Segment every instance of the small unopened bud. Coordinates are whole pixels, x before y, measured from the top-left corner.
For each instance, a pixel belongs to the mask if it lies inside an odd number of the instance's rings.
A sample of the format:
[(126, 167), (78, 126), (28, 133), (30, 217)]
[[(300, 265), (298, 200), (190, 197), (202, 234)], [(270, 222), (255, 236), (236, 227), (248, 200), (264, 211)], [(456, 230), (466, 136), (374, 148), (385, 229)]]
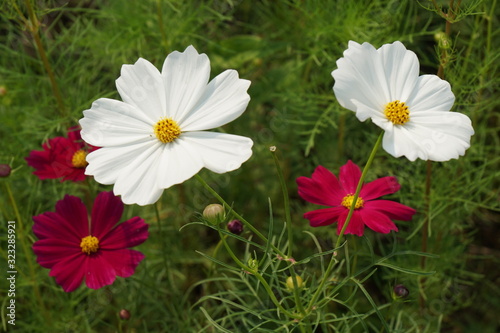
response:
[[(292, 276), (289, 276), (286, 281), (287, 290), (292, 291), (294, 290), (294, 284)], [(298, 275), (295, 276), (296, 280), (297, 288), (300, 289), (302, 288), (304, 284), (302, 278)]]
[(8, 92), (6, 87), (3, 85), (1, 85), (0, 88), (0, 97), (2, 97), (8, 94), (6, 93)]
[(125, 309), (121, 309), (123, 310), (120, 310), (119, 315), (122, 320), (127, 320), (129, 319), (131, 315), (129, 311)]
[(0, 164), (0, 177), (8, 177), (10, 175), (11, 171), (11, 169), (10, 165), (6, 164)]
[(450, 38), (446, 33), (442, 32), (439, 32), (435, 34), (434, 37), (438, 44), (439, 48), (444, 49), (450, 49), (452, 45), (452, 42)]
[(230, 232), (234, 234), (239, 235), (243, 232), (243, 225), (241, 221), (236, 219), (234, 219), (227, 224), (227, 227)]
[(249, 260), (248, 258), (247, 264), (250, 269), (254, 270), (258, 270), (258, 266), (259, 264), (257, 259), (250, 258)]
[(203, 217), (209, 221), (211, 223), (215, 224), (219, 223), (223, 220), (224, 216), (224, 208), (222, 205), (218, 204), (211, 204), (207, 206), (206, 206), (203, 212)]
[(396, 299), (403, 299), (409, 296), (409, 291), (404, 285), (400, 284), (399, 284), (395, 286), (393, 290), (393, 298)]

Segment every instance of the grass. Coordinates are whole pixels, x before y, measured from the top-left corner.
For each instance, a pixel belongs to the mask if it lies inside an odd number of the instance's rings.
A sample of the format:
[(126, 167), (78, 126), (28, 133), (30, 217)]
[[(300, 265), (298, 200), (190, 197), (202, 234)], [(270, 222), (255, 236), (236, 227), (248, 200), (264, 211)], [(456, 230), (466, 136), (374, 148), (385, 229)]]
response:
[[(334, 270), (336, 279), (321, 296), (317, 310), (306, 322), (318, 332), (497, 332), (500, 291), (498, 284), (499, 180), (500, 160), (498, 77), (499, 39), (497, 1), (450, 1), (461, 6), (450, 29), (450, 46), (444, 58), (435, 36), (446, 31), (446, 20), (435, 11), (432, 1), (318, 1), (223, 0), (203, 1), (58, 1), (32, 2), (40, 25), (38, 32), (61, 95), (57, 97), (25, 18), (30, 14), (24, 1), (4, 1), (0, 18), (0, 83), (7, 91), (0, 96), (0, 162), (12, 165), (13, 173), (1, 181), (0, 272), (7, 272), (7, 221), (15, 219), (17, 230), (16, 326), (8, 324), (6, 314), (8, 284), (1, 282), (1, 330), (16, 332), (300, 332), (305, 328), (278, 312), (261, 282), (234, 265), (220, 241), (217, 229), (197, 224), (204, 207), (217, 200), (194, 179), (166, 190), (156, 206), (127, 206), (122, 221), (138, 214), (150, 224), (150, 239), (137, 248), (147, 256), (133, 276), (96, 291), (81, 287), (72, 293), (65, 293), (36, 261), (30, 247), (36, 239), (31, 230), (32, 216), (53, 210), (55, 203), (66, 194), (80, 195), (85, 185), (53, 180), (39, 181), (23, 158), (48, 138), (64, 135), (68, 126), (75, 125), (96, 98), (104, 97), (119, 99), (114, 83), (123, 64), (132, 64), (141, 56), (160, 68), (167, 54), (192, 44), (211, 59), (212, 77), (228, 68), (235, 68), (241, 77), (253, 81), (249, 91), (252, 99), (244, 115), (222, 129), (227, 132), (248, 136), (254, 140), (253, 157), (238, 170), (221, 176), (203, 170), (200, 176), (254, 226), (278, 246), (286, 247), (285, 210), (282, 193), (269, 147), (275, 144), (289, 194), (295, 259), (300, 262), (294, 267), (310, 289), (318, 283), (327, 267), (335, 239), (332, 228), (313, 229), (301, 215), (314, 207), (299, 198), (294, 178), (309, 175), (319, 163), (335, 172), (349, 159), (363, 166), (378, 134), (376, 125), (358, 122), (351, 112), (340, 107), (332, 91), (333, 80), (330, 74), (350, 40), (371, 42), (376, 47), (399, 40), (419, 56), (422, 74), (437, 74), (440, 63), (457, 99), (453, 109), (472, 118), (475, 134), (464, 158), (432, 165), (432, 191), (425, 201), (426, 162), (393, 158), (380, 149), (366, 180), (396, 174), (403, 188), (393, 198), (419, 211), (411, 222), (398, 222), (400, 232), (384, 235), (367, 232), (362, 238), (348, 237), (349, 251)], [(294, 311), (294, 297), (284, 289), (288, 264), (269, 257), (267, 252), (248, 244), (249, 240), (262, 244), (247, 228), (241, 239), (227, 238), (228, 243), (240, 258), (259, 258), (259, 270), (283, 306)], [(428, 204), (429, 220), (428, 256), (422, 268), (422, 235)], [(405, 302), (394, 302), (391, 296), (392, 286), (402, 283), (411, 291)], [(132, 315), (128, 321), (119, 319), (118, 312), (125, 307)], [(449, 1), (436, 1), (446, 13)], [(305, 302), (312, 296), (306, 289), (301, 294)], [(100, 190), (111, 190), (110, 186), (92, 185)]]

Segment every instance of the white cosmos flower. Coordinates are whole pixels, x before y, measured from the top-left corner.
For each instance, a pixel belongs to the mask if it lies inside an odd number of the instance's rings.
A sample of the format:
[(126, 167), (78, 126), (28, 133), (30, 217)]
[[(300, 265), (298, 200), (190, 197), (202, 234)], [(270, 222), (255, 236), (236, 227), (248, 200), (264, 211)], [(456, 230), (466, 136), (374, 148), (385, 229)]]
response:
[(383, 139), (383, 148), (394, 157), (406, 156), (411, 162), (419, 158), (423, 160), (444, 161), (464, 155), (465, 151), (470, 145), (470, 138), (474, 133), (470, 120), (466, 115), (450, 111), (455, 99), (448, 82), (435, 75), (419, 75), (419, 63), (415, 53), (406, 49), (401, 42), (386, 44), (377, 50), (368, 43), (360, 44), (350, 41), (344, 56), (337, 61), (337, 69), (332, 72), (335, 83), (333, 89), (340, 105), (355, 112), (358, 119), (364, 121), (369, 118), (385, 131)]
[(250, 96), (246, 93), (251, 81), (240, 79), (236, 70), (226, 70), (209, 82), (210, 62), (206, 54), (199, 54), (192, 45), (182, 53), (175, 51), (166, 57), (161, 74), (153, 64), (141, 58), (133, 65), (123, 65), (116, 86), (123, 101), (101, 98), (95, 101), (89, 110), (83, 111), (84, 117), (80, 120), (82, 138), (91, 145), (103, 147), (87, 155), (86, 175), (94, 175), (96, 181), (103, 184), (114, 184), (114, 194), (122, 196), (123, 203), (145, 205), (157, 202), (164, 189), (189, 179), (204, 167), (216, 173), (222, 173), (238, 169), (251, 155), (252, 140), (242, 136), (206, 131), (227, 124), (241, 115), (249, 104)]

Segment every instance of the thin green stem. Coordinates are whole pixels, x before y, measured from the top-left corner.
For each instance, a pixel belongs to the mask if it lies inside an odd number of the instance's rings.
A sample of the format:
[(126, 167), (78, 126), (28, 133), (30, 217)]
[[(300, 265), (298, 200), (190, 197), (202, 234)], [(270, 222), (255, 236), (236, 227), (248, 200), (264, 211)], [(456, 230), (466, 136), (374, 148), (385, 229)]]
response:
[(164, 27), (163, 18), (162, 6), (162, 2), (161, 0), (157, 0), (157, 10), (159, 30), (161, 35), (163, 46), (164, 46), (166, 51), (168, 52), (169, 51), (169, 47), (167, 38)]
[(331, 258), (328, 266), (317, 289), (316, 290), (307, 307), (307, 313), (310, 313), (313, 309), (315, 305), (317, 300), (322, 292), (323, 292), (325, 284), (329, 279), (331, 272), (334, 266), (338, 261), (336, 259), (336, 252), (334, 252)]
[[(276, 147), (271, 147), (270, 151), (273, 157), (282, 191), (284, 203), (285, 215), (285, 221), (288, 234), (288, 248), (287, 250), (288, 258), (292, 258), (293, 236), (292, 224), (291, 222), (290, 203), (286, 183), (284, 179), (283, 172), (278, 159), (276, 152)], [(289, 269), (294, 287), (293, 292), (296, 305), (299, 310), (305, 317), (306, 313), (302, 304), (299, 292), (295, 269), (294, 269), (293, 265), (290, 265)]]
[(31, 279), (31, 284), (33, 288), (35, 297), (40, 307), (44, 317), (50, 325), (52, 321), (50, 314), (47, 310), (40, 292), (37, 281), (35, 281), (35, 270), (31, 260), (32, 252), (26, 240), (26, 235), (23, 220), (20, 213), (10, 185), (7, 181), (5, 184), (9, 199), (14, 210), (14, 213), (16, 217), (16, 221), (19, 225), (18, 230), (18, 235), (24, 255), (28, 264), (28, 267)]
[[(424, 196), (425, 206), (424, 210), (425, 212), (424, 222), (422, 228), (422, 233), (421, 252), (427, 252), (428, 246), (429, 229), (430, 217), (430, 199), (432, 180), (432, 163), (429, 159), (426, 163), (426, 179)], [(425, 297), (422, 291), (419, 296), (419, 305), (421, 310), (425, 309)], [(422, 255), (420, 262), (421, 269), (425, 271), (426, 263), (426, 257)], [(422, 277), (419, 282), (420, 286), (424, 284), (426, 279)], [(419, 289), (423, 291), (423, 287)]]
[[(367, 171), (371, 165), (374, 158), (378, 149), (381, 145), (384, 132), (381, 132), (374, 146), (366, 164), (364, 168), (361, 176), (358, 182), (357, 188), (353, 198), (353, 202), (350, 208), (348, 215), (341, 231), (338, 237), (336, 242), (335, 249), (340, 248), (340, 242), (345, 231), (352, 216), (356, 202), (360, 192)], [(326, 283), (329, 278), (334, 265), (338, 261), (334, 258), (336, 257), (335, 251), (332, 256), (328, 266), (319, 285), (309, 303), (307, 310), (308, 314), (312, 310), (319, 296), (323, 290)]]
[[(158, 206), (160, 202), (156, 202), (154, 205), (155, 209), (156, 221), (157, 221), (159, 237), (161, 240), (161, 245), (163, 264), (165, 268), (165, 272), (167, 275), (169, 279), (169, 281), (171, 285), (173, 284), (175, 280), (172, 274), (172, 270), (170, 268), (169, 262), (168, 262), (165, 254), (168, 253), (168, 252), (165, 245), (165, 239), (163, 236), (162, 223), (161, 221), (160, 210)], [(174, 290), (177, 288), (173, 288)]]
[(68, 116), (66, 107), (65, 107), (63, 99), (53, 71), (47, 56), (40, 37), (39, 30), (40, 24), (30, 0), (25, 0), (25, 2), (29, 17), (29, 24), (26, 24), (26, 28), (30, 31), (36, 45), (38, 53), (45, 69), (47, 73), (51, 86), (54, 97), (55, 97), (58, 108), (61, 114), (61, 116), (66, 117)]
[(283, 196), (285, 213), (285, 221), (287, 229), (288, 235), (288, 246), (287, 253), (289, 258), (292, 258), (293, 230), (292, 232), (291, 224), (290, 203), (288, 193), (288, 191), (281, 167), (277, 156), (275, 147), (271, 147), (270, 151), (271, 151), (275, 164), (278, 175), (279, 180), (281, 187)]
[(365, 176), (372, 163), (377, 151), (381, 144), (384, 132), (381, 132), (374, 146), (366, 164), (363, 170), (360, 178), (358, 182), (356, 190), (354, 194), (353, 199), (348, 215), (337, 240), (335, 247), (338, 248), (345, 232), (352, 217), (357, 200), (362, 187)]
[(219, 235), (228, 253), (235, 263), (241, 268), (245, 271), (255, 276), (259, 281), (262, 285), (273, 302), (281, 312), (290, 318), (298, 319), (302, 319), (302, 317), (287, 310), (282, 306), (274, 294), (274, 293), (269, 285), (262, 275), (258, 271), (258, 269), (251, 268), (240, 261), (234, 253), (227, 242), (225, 236), (219, 231)]
[[(215, 190), (208, 185), (199, 174), (194, 175), (202, 185), (228, 210), (249, 229), (254, 233), (262, 240), (267, 244), (268, 242), (267, 238), (254, 227), (251, 223), (246, 220), (239, 214), (235, 211), (232, 208)], [(286, 259), (286, 255), (273, 244), (269, 243), (275, 252), (280, 256)]]

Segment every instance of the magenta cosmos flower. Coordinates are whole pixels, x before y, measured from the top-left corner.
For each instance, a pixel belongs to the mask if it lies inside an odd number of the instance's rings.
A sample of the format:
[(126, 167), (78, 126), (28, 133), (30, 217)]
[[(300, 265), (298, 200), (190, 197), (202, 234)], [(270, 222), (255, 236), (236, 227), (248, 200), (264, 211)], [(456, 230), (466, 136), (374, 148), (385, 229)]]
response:
[[(304, 217), (310, 221), (310, 225), (314, 227), (325, 226), (338, 222), (337, 227), (337, 235), (341, 231), (353, 201), (354, 194), (361, 175), (361, 169), (349, 160), (340, 170), (339, 179), (327, 169), (322, 166), (318, 166), (313, 173), (311, 178), (303, 177), (297, 178), (298, 192), (303, 199), (312, 203), (331, 207), (305, 213)], [(399, 231), (392, 220), (410, 220), (415, 213), (414, 209), (393, 201), (376, 199), (384, 195), (395, 193), (401, 188), (395, 177), (383, 177), (369, 183), (364, 184), (357, 199), (354, 212), (347, 228), (345, 234), (363, 235), (365, 225), (374, 231), (381, 233), (388, 233), (392, 230)]]
[(85, 144), (80, 135), (80, 130), (77, 126), (68, 129), (67, 137), (57, 137), (50, 139), (42, 145), (43, 150), (39, 151), (33, 151), (25, 158), (28, 164), (37, 170), (32, 172), (42, 180), (47, 179), (53, 179), (62, 178), (61, 181), (83, 181), (86, 176), (84, 172), (87, 165), (86, 157), (88, 153), (98, 148)]
[(120, 224), (116, 225), (121, 217), (124, 206), (120, 199), (111, 192), (102, 192), (96, 197), (89, 222), (86, 206), (78, 197), (67, 195), (61, 200), (56, 203), (56, 212), (47, 212), (34, 217), (33, 233), (40, 239), (33, 244), (34, 252), (40, 265), (51, 270), (49, 275), (55, 277), (57, 283), (61, 285), (66, 292), (70, 292), (76, 289), (85, 280), (87, 286), (92, 289), (98, 289), (104, 286), (112, 284), (117, 276), (128, 277), (132, 275), (144, 256), (141, 252), (129, 249), (142, 243), (148, 238), (148, 226), (140, 217), (134, 217)]

